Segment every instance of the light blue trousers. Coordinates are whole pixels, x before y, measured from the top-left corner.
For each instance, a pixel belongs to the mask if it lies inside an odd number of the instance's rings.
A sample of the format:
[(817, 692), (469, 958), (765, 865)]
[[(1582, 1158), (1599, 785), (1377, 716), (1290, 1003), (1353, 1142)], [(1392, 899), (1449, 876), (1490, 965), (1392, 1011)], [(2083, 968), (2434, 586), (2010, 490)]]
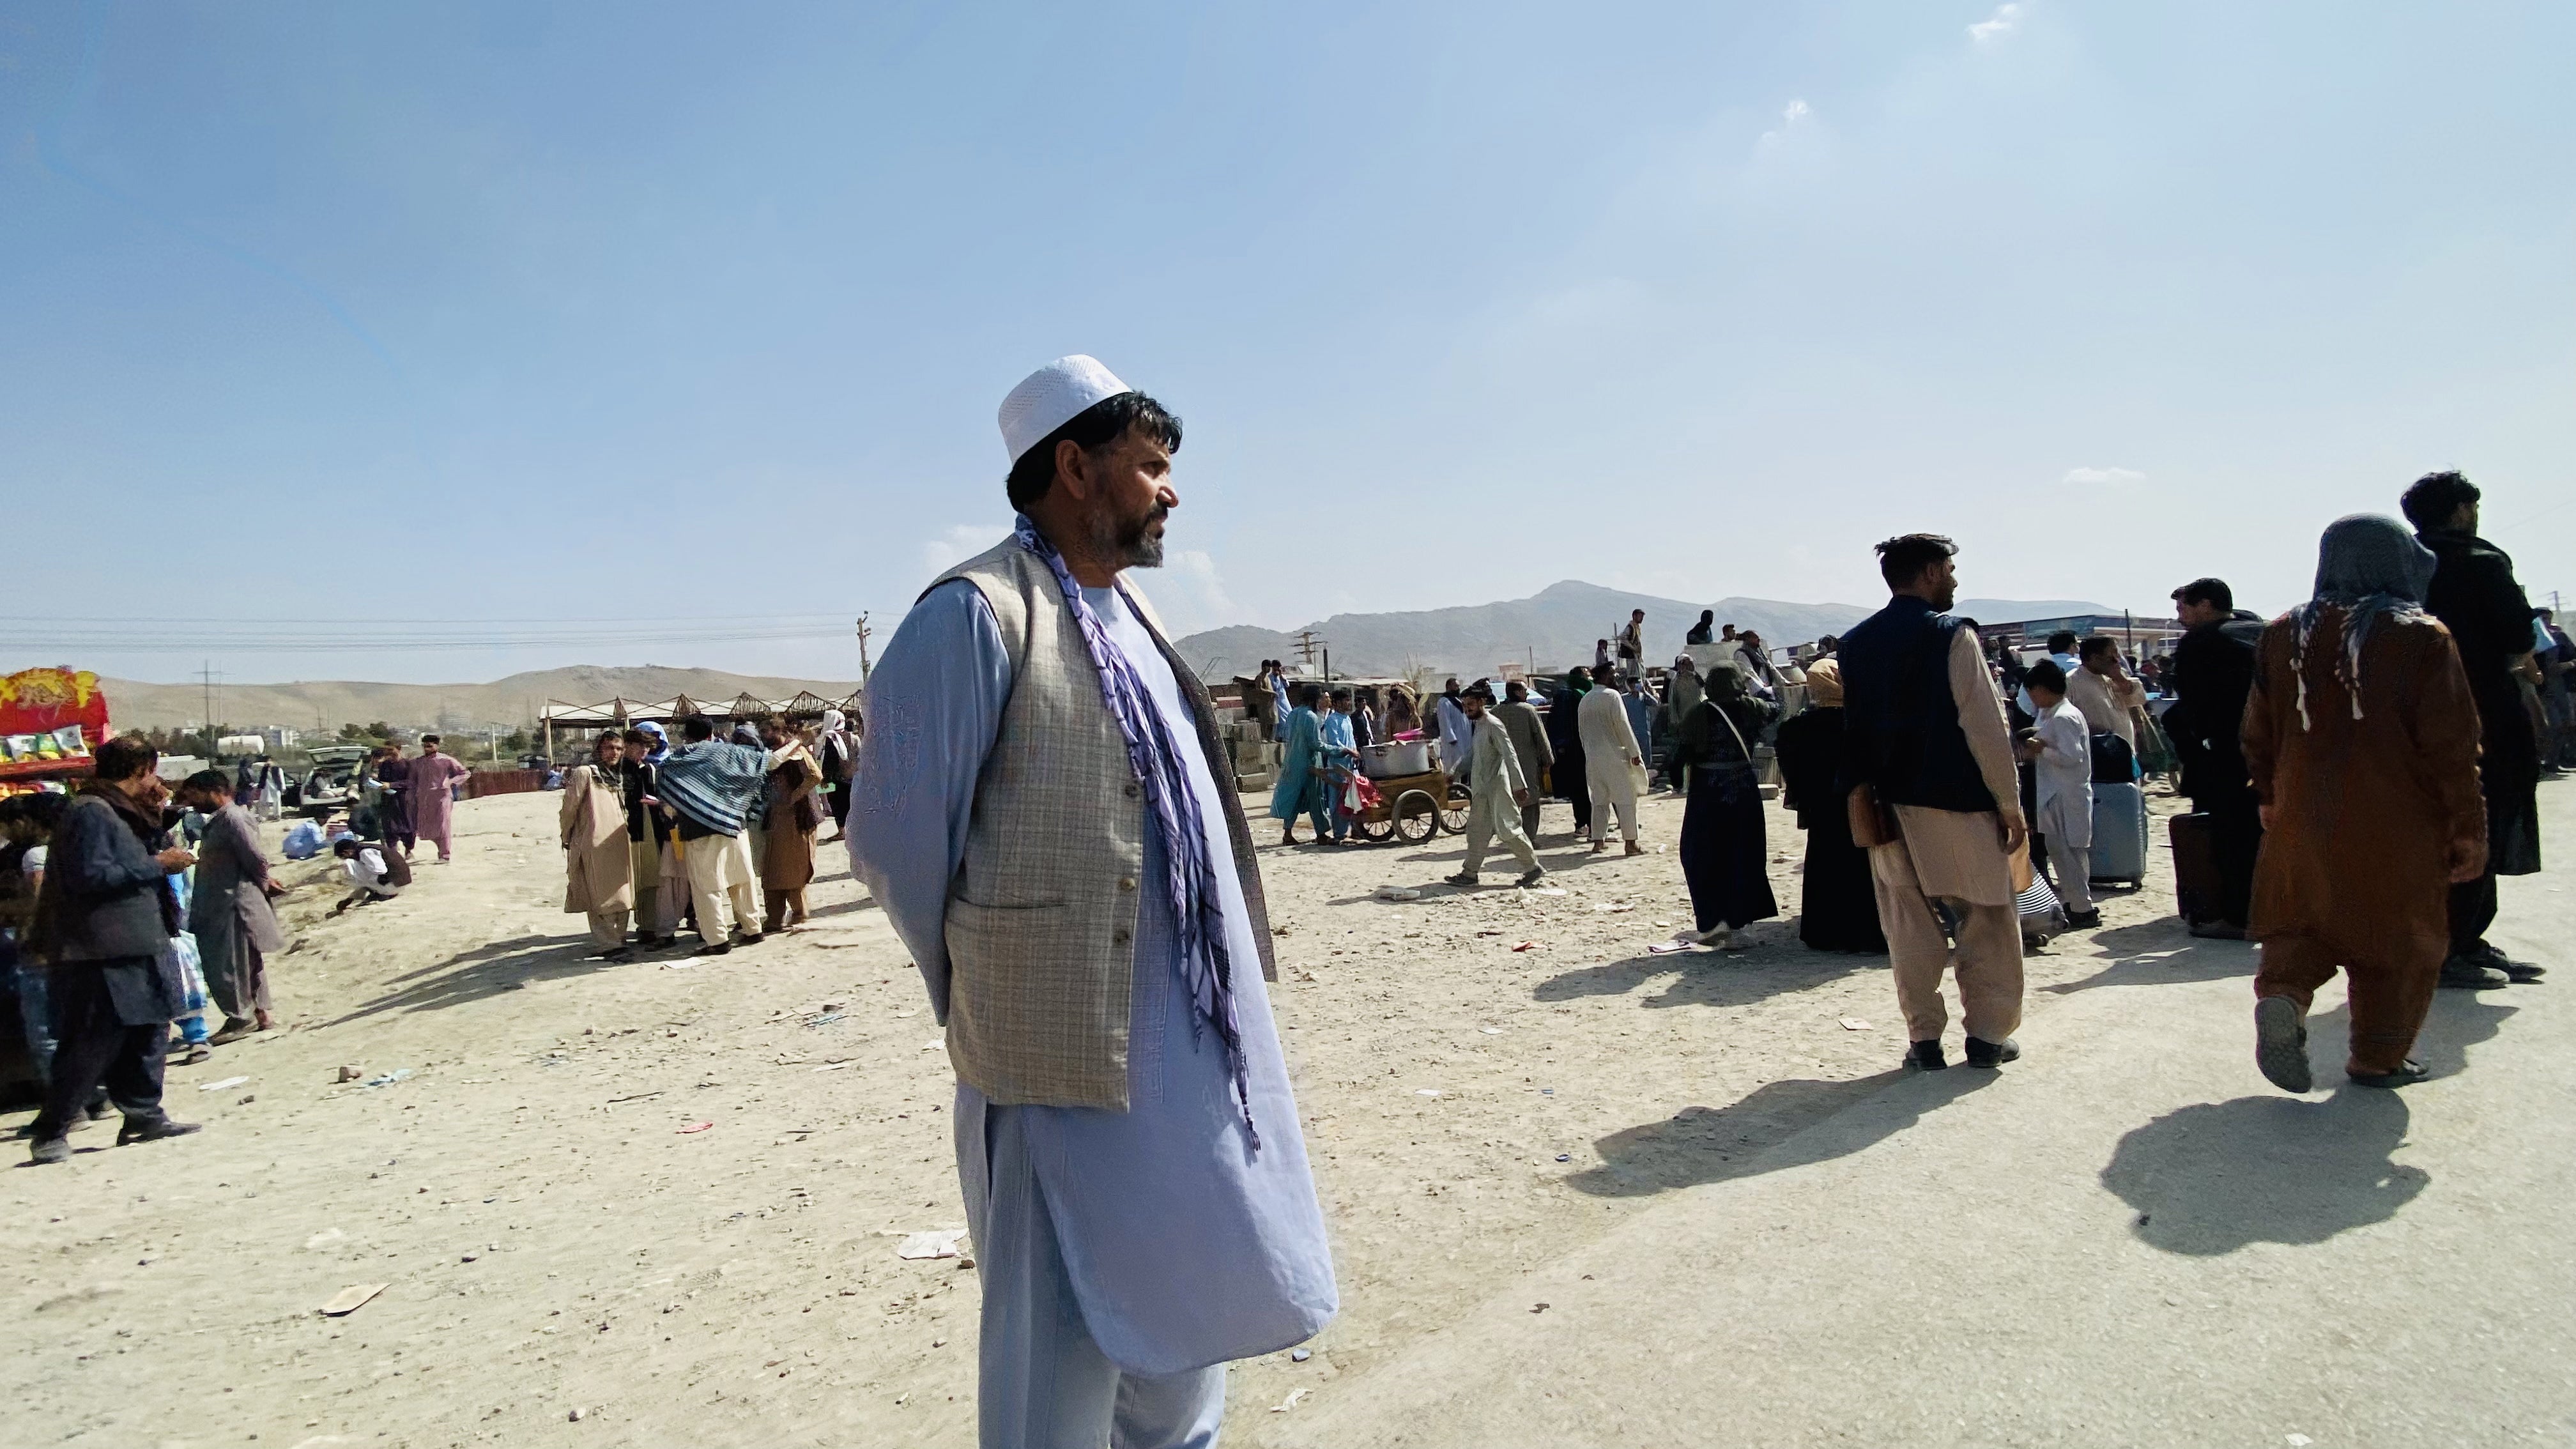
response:
[(981, 1161), (961, 1150), (959, 1166), (983, 1292), (979, 1354), (979, 1424), (981, 1449), (1207, 1449), (1216, 1446), (1224, 1407), (1225, 1365), (1170, 1375), (1144, 1375), (1123, 1370), (1100, 1350), (1085, 1325), (1025, 1141), (1019, 1108), (986, 1107)]

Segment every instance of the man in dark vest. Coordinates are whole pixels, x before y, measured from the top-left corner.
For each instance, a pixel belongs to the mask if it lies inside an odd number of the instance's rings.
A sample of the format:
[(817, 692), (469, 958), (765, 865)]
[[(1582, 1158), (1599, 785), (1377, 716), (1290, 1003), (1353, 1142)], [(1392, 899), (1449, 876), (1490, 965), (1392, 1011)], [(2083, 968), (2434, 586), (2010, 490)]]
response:
[(2442, 986), (2478, 989), (2539, 980), (2545, 968), (2506, 957), (2485, 938), (2498, 912), (2496, 876), (2538, 873), (2541, 867), (2536, 795), (2539, 770), (2538, 742), (2524, 699), (2524, 681), (2538, 684), (2531, 610), (2506, 553), (2478, 536), (2480, 490), (2458, 472), (2438, 472), (2421, 477), (2402, 497), (2402, 506), (2421, 543), (2436, 555), (2437, 567), (2422, 603), (2451, 632), (2480, 715), (2482, 736), (2479, 766), (2490, 837), (2486, 872), (2450, 889), (2451, 948), (2440, 977)]
[(2219, 880), (2214, 916), (2192, 918), (2189, 929), (2194, 936), (2242, 940), (2250, 906), (2253, 874), (2262, 839), (2258, 802), (2252, 790), (2239, 736), (2256, 666), (2255, 650), (2266, 624), (2255, 613), (2235, 608), (2229, 584), (2207, 576), (2180, 587), (2171, 594), (2186, 632), (2173, 651), (2170, 675), (2176, 700), (2162, 720), (2182, 764), (2182, 788), (2197, 812), (2207, 816)]
[[(1842, 636), (1839, 653), (1845, 692), (1845, 747), (1840, 788), (1853, 807), (1860, 843), (1869, 844), (1873, 881), (1909, 1039), (1908, 1066), (1926, 1070), (1946, 1067), (1941, 1040), (1947, 1018), (1939, 986), (1944, 964), (1955, 964), (1969, 1066), (1991, 1068), (2016, 1058), (2023, 980), (2013, 860), (2028, 841), (2010, 735), (1975, 629), (1947, 612), (1956, 598), (1955, 544), (1939, 535), (1909, 534), (1877, 545), (1882, 575), (1893, 595), (1889, 605)], [(1938, 912), (1943, 909), (1954, 921), (1955, 953)]]

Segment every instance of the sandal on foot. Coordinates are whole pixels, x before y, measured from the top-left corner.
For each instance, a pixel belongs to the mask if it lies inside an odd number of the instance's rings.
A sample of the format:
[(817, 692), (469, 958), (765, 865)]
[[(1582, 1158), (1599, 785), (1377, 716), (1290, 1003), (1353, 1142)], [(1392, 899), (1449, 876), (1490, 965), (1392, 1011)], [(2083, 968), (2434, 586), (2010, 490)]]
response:
[(2268, 996), (2258, 1001), (2254, 1014), (2257, 1034), (2256, 1061), (2264, 1077), (2275, 1086), (2287, 1092), (2304, 1093), (2313, 1089), (2312, 1073), (2306, 1050), (2308, 1034), (2296, 1001), (2284, 996)]
[(2383, 1073), (2364, 1073), (2347, 1071), (2348, 1079), (2357, 1085), (2383, 1089), (2398, 1088), (2426, 1080), (2431, 1074), (2418, 1060), (2406, 1059), (2399, 1067)]

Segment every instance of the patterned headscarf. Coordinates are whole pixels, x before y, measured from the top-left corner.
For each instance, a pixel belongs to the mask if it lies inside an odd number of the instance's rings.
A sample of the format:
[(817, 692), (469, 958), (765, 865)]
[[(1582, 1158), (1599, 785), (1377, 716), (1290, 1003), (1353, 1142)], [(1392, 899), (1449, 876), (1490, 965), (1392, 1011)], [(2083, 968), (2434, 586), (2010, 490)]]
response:
[(2406, 623), (2423, 617), (2421, 605), (2438, 560), (2396, 520), (2380, 515), (2354, 514), (2334, 521), (2322, 536), (2313, 598), (2298, 609), (2292, 668), (2299, 681), (2297, 699), (2303, 730), (2308, 728), (2305, 665), (2314, 630), (2328, 608), (2342, 609), (2346, 620), (2337, 674), (2350, 695), (2353, 718), (2363, 718), (2360, 675), (2363, 645), (2380, 618)]
[(1167, 869), (1164, 884), (1174, 921), (1181, 973), (1192, 997), (1194, 1037), (1202, 1023), (1214, 1028), (1224, 1048), (1253, 1150), (1261, 1144), (1249, 1109), (1248, 1064), (1242, 1045), (1221, 904), (1198, 799), (1184, 773), (1180, 748), (1130, 660), (1111, 641), (1058, 551), (1024, 514), (1015, 518), (1014, 541), (1049, 566), (1099, 676), (1106, 703), (1121, 732), (1134, 778), (1142, 785), (1148, 804), (1148, 819), (1162, 842)]

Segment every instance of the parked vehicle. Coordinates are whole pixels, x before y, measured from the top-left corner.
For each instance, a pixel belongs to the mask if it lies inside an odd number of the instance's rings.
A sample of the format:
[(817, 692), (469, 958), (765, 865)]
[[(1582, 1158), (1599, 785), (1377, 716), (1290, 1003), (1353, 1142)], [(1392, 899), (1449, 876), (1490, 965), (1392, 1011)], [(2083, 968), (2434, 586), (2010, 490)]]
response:
[(300, 781), (289, 784), (285, 807), (319, 820), (336, 810), (349, 809), (355, 802), (355, 773), (371, 751), (365, 745), (332, 745), (313, 747), (308, 752), (314, 763)]

